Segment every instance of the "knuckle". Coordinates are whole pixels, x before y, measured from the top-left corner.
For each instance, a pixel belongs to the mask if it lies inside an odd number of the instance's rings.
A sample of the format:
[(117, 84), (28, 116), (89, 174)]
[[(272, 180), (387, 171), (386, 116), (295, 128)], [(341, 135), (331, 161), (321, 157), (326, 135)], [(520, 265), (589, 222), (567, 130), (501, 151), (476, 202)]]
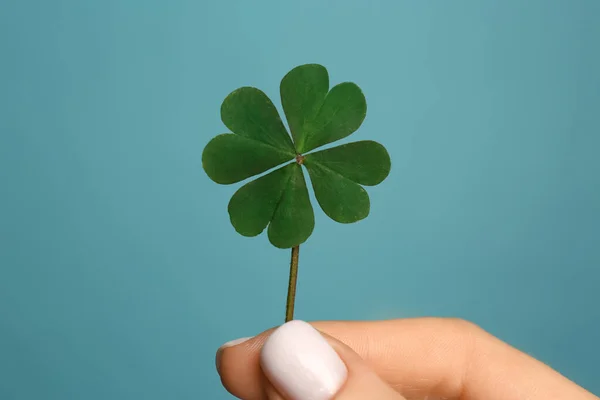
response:
[(482, 331), (482, 329), (475, 323), (469, 320), (461, 318), (450, 318), (449, 323), (453, 325), (453, 327), (459, 331), (463, 334), (470, 336), (474, 334)]
[(451, 318), (446, 321), (447, 331), (448, 335), (456, 340), (461, 346), (465, 354), (469, 355), (473, 352), (477, 339), (482, 337), (485, 331), (478, 325), (472, 321), (460, 318)]
[(476, 361), (476, 353), (479, 341), (485, 336), (486, 332), (478, 325), (471, 321), (459, 318), (454, 318), (450, 322), (455, 330), (456, 341), (459, 343), (460, 351), (457, 353), (461, 355), (460, 360), (460, 370), (463, 372), (455, 378), (454, 386), (457, 391), (463, 387), (468, 378), (471, 373), (473, 366)]

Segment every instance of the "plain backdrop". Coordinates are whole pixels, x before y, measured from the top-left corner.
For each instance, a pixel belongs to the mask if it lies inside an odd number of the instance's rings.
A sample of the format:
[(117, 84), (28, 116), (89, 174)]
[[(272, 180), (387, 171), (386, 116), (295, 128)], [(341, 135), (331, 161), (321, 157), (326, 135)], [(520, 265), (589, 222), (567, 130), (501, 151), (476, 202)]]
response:
[(272, 247), (264, 235), (249, 239), (238, 235), (230, 225), (225, 206), (238, 185), (220, 186), (209, 180), (200, 166), (203, 147), (215, 135), (226, 132), (219, 115), (220, 103), (229, 92), (247, 84), (264, 90), (280, 109), (279, 83), (284, 74), (298, 64), (321, 63), (329, 69), (332, 84), (353, 80), (366, 92), (368, 115), (360, 130), (346, 140), (373, 139), (385, 144), (394, 162), (389, 179), (369, 190), (372, 214), (359, 224), (341, 225), (329, 220), (317, 206), (315, 233), (301, 249), (296, 318), (307, 320), (449, 316), (466, 318), (543, 361), (591, 391), (600, 394), (600, 290), (600, 47), (600, 4), (597, 0), (395, 1), (5, 0), (0, 3), (0, 396), (3, 400), (126, 399), (229, 399), (214, 369), (214, 354), (221, 342), (256, 334), (283, 321), (289, 252)]

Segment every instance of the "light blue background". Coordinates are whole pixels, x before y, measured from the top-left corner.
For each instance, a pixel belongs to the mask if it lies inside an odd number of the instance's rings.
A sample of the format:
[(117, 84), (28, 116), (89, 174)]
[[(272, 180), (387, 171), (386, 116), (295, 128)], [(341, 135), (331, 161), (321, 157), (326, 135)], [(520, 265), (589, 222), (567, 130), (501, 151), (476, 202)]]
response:
[(546, 362), (588, 389), (599, 394), (600, 324), (600, 122), (600, 2), (595, 0), (389, 1), (17, 0), (2, 0), (0, 6), (0, 397), (4, 400), (45, 399), (228, 399), (214, 370), (214, 351), (224, 341), (257, 333), (282, 321), (289, 253), (271, 247), (264, 235), (250, 240), (235, 233), (228, 220), (226, 203), (237, 186), (218, 186), (208, 179), (201, 168), (201, 151), (210, 138), (225, 131), (219, 117), (220, 102), (232, 89), (249, 84), (265, 90), (279, 106), (278, 85), (283, 74), (298, 64), (317, 62), (328, 66), (333, 84), (352, 79), (366, 92), (369, 108), (366, 122), (351, 139), (375, 139), (385, 144), (393, 158), (393, 172), (383, 184), (370, 190), (373, 212), (367, 220), (351, 226), (336, 225), (317, 208), (315, 233), (301, 251), (297, 317), (303, 319), (371, 319), (430, 315), (467, 317), (503, 339)]

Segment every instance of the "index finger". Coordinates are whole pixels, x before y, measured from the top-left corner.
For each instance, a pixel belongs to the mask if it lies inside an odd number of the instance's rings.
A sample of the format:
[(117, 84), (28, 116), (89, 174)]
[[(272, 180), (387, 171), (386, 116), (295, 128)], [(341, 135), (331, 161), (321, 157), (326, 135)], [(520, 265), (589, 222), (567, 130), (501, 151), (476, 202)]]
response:
[[(312, 322), (315, 328), (336, 338), (350, 347), (357, 353), (377, 372), (379, 376), (408, 399), (447, 398), (466, 400), (517, 400), (521, 399), (538, 400), (558, 399), (585, 400), (599, 399), (542, 363), (498, 340), (473, 324), (457, 319), (420, 318), (412, 319), (370, 322)], [(246, 400), (263, 400), (262, 375), (259, 364), (259, 352), (271, 331), (267, 331), (241, 344), (221, 350), (219, 355), (220, 373), (223, 384), (233, 395)]]

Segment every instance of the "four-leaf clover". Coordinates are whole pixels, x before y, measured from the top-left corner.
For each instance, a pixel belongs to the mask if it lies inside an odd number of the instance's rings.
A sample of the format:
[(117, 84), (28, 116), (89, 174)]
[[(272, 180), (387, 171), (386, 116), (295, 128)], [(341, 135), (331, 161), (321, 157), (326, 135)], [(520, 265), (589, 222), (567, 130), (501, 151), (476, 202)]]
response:
[(268, 227), (268, 239), (277, 248), (292, 248), (305, 242), (313, 232), (315, 220), (302, 167), (308, 171), (316, 199), (327, 216), (340, 223), (352, 223), (368, 217), (370, 209), (369, 197), (363, 186), (377, 185), (388, 176), (391, 165), (389, 154), (381, 144), (369, 140), (354, 142), (317, 151), (312, 150), (347, 137), (358, 129), (366, 116), (366, 99), (357, 84), (347, 82), (339, 84), (329, 90), (329, 76), (325, 67), (315, 64), (307, 64), (295, 68), (285, 75), (280, 84), (281, 102), (291, 133), (290, 137), (274, 105), (264, 92), (252, 87), (242, 87), (229, 94), (221, 105), (221, 120), (232, 133), (217, 135), (205, 147), (202, 157), (203, 168), (212, 180), (220, 184), (233, 184), (280, 166), (237, 190), (227, 206), (231, 222), (237, 232), (245, 236), (257, 236)]

